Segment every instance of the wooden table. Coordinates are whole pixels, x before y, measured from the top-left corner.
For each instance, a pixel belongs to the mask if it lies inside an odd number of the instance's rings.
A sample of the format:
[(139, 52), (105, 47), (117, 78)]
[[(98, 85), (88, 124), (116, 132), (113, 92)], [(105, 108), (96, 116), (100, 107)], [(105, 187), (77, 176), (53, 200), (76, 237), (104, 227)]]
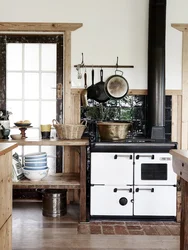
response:
[(181, 205), (181, 217), (180, 236), (180, 250), (188, 250), (188, 150), (170, 150), (170, 153), (173, 157), (173, 169), (176, 174), (181, 177), (181, 194), (182, 198)]
[(70, 173), (62, 173), (62, 176), (49, 176), (45, 178), (40, 181), (33, 181), (25, 179), (18, 182), (13, 182), (13, 188), (16, 189), (73, 189), (80, 189), (80, 221), (86, 221), (86, 148), (89, 143), (88, 139), (73, 140), (43, 139), (33, 139), (25, 138), (27, 139), (15, 140), (0, 140), (0, 143), (5, 141), (8, 142), (16, 142), (18, 145), (25, 146), (37, 145), (42, 146), (59, 146), (80, 147), (80, 173), (74, 173), (76, 174)]

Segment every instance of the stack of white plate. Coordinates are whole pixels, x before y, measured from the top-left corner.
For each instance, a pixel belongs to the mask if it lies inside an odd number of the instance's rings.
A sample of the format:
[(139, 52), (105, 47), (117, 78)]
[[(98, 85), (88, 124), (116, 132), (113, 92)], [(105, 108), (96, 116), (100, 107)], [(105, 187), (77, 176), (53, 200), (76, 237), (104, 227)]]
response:
[(23, 172), (25, 176), (29, 179), (33, 181), (37, 181), (42, 179), (47, 176), (48, 172), (47, 160), (47, 156), (46, 152), (36, 152), (38, 153), (26, 154), (24, 157), (24, 165)]

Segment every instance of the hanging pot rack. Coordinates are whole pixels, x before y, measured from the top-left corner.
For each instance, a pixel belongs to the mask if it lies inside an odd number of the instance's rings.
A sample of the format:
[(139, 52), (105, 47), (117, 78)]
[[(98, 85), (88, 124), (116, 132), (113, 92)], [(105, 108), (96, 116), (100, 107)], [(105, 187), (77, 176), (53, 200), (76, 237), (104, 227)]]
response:
[(103, 64), (99, 65), (90, 65), (84, 64), (83, 52), (82, 55), (82, 60), (80, 64), (74, 65), (75, 68), (77, 68), (77, 70), (81, 68), (117, 68), (115, 69), (120, 68), (134, 68), (134, 66), (132, 65), (119, 65), (118, 62), (118, 58), (117, 56), (117, 61), (115, 65), (101, 65)]

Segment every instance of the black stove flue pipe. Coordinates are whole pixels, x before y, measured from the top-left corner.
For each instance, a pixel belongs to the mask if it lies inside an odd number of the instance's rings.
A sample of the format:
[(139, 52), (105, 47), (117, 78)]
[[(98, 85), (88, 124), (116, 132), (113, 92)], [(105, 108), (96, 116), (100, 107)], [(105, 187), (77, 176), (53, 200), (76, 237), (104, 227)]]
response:
[(166, 0), (149, 0), (149, 30), (148, 35), (149, 33), (148, 40), (148, 121), (147, 136), (152, 139), (158, 140), (165, 139), (165, 44), (166, 22)]

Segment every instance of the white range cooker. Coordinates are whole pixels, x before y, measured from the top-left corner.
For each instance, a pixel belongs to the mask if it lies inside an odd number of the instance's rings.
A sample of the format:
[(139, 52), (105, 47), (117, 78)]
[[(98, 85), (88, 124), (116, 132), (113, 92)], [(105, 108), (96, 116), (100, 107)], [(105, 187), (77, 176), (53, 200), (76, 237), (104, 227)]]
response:
[[(172, 158), (168, 151), (168, 147), (164, 146), (159, 148), (159, 144), (155, 145), (149, 143), (150, 149), (145, 145), (128, 144), (129, 145), (118, 144), (114, 147), (108, 146), (103, 143), (96, 145), (91, 152), (90, 192), (90, 216), (121, 216), (161, 218), (162, 217), (176, 217), (176, 189), (177, 177), (172, 168)], [(150, 152), (137, 152), (142, 151), (152, 151)], [(125, 152), (131, 150), (134, 152)]]

